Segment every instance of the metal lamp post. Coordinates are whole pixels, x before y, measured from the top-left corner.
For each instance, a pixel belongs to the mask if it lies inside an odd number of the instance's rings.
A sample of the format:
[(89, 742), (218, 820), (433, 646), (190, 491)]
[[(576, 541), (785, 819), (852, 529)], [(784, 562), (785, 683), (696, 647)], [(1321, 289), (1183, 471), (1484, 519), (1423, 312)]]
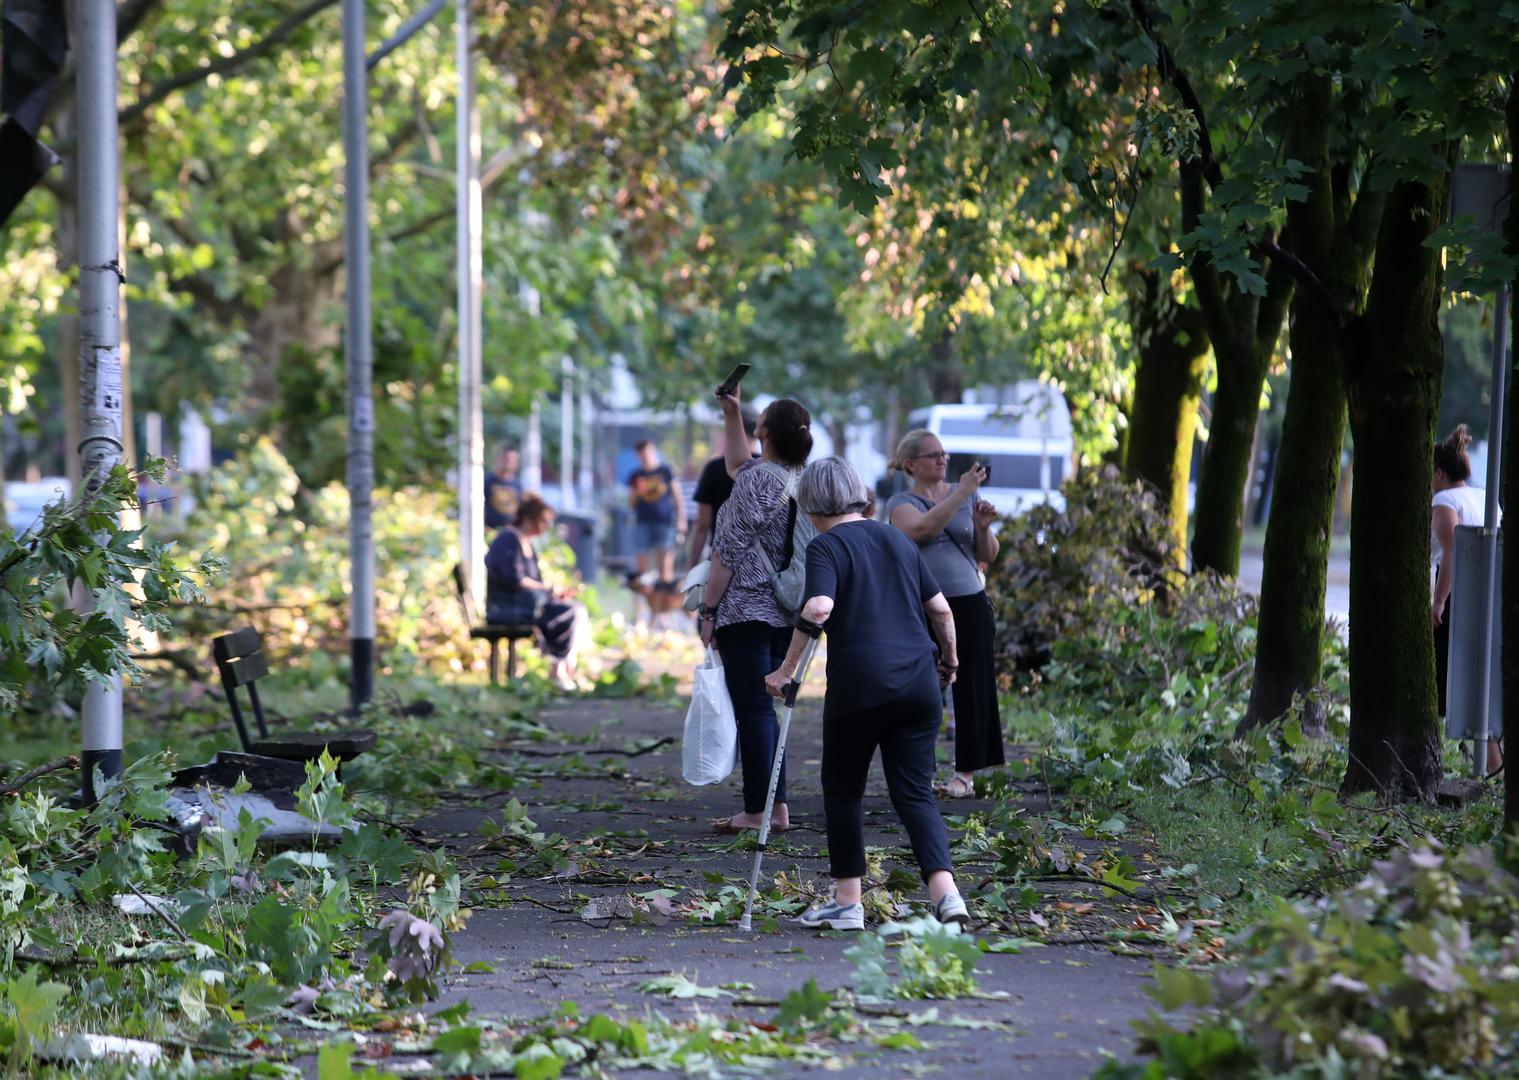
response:
[[(84, 501), (92, 498), (122, 457), (124, 388), (121, 355), (120, 291), (123, 280), (118, 248), (119, 178), (117, 101), (117, 16), (115, 0), (80, 0), (77, 16), (77, 94), (79, 245), (79, 358), (81, 438), (77, 448)], [(94, 774), (97, 768), (105, 779), (122, 773), (123, 736), (121, 680), (118, 675), (90, 684), (82, 704), (82, 788), (87, 804), (96, 801)]]
[(375, 635), (374, 556), (372, 517), (374, 477), (374, 408), (372, 388), (370, 249), (368, 210), (367, 97), (364, 0), (342, 0), (342, 31), (344, 62), (343, 128), (345, 155), (345, 235), (347, 290), (347, 317), (345, 341), (348, 407), (347, 483), (350, 502), (350, 614), (349, 631), (351, 654), (350, 704), (357, 710), (372, 697)]
[(461, 563), (467, 587), (477, 608), (483, 608), (485, 598), (484, 483), (484, 448), (481, 392), (483, 331), (482, 326), (483, 273), (482, 238), (483, 201), (480, 172), (481, 143), (476, 88), (477, 77), (468, 0), (457, 0), (456, 33), (458, 92), (456, 107), (456, 280), (458, 323), (458, 512)]

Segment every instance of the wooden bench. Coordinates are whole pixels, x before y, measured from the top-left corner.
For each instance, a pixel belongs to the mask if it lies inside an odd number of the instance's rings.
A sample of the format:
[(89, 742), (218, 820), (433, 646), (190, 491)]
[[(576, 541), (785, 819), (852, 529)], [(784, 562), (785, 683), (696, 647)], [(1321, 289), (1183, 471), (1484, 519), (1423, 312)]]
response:
[(500, 684), (500, 642), (507, 641), (507, 682), (515, 681), (517, 660), (516, 645), (518, 641), (535, 639), (536, 627), (531, 624), (493, 624), (480, 622), (462, 565), (455, 564), (453, 574), (456, 591), (466, 622), (470, 626), (469, 635), (472, 640), (486, 640), (490, 645), (490, 677), (493, 685)]
[[(269, 732), (256, 682), (270, 672), (259, 632), (251, 628), (243, 628), (213, 639), (213, 652), (243, 748), (247, 753), (293, 761), (316, 760), (325, 750), (340, 761), (350, 760), (375, 745), (376, 733), (367, 729), (353, 729), (326, 733), (292, 731), (273, 736)], [(246, 688), (259, 735), (258, 739), (251, 739), (239, 699), (239, 691)]]

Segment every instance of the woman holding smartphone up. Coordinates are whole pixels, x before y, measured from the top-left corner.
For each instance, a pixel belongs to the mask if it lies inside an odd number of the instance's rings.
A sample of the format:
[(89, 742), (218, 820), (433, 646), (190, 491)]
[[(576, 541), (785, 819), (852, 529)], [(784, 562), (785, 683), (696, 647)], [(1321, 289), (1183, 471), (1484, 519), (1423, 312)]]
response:
[(909, 431), (899, 443), (893, 465), (908, 475), (912, 487), (888, 500), (885, 517), (918, 545), (931, 572), (939, 583), (953, 615), (960, 666), (952, 688), (955, 716), (955, 774), (939, 791), (950, 798), (968, 798), (974, 794), (973, 773), (982, 769), (1001, 765), (1005, 762), (995, 669), (995, 616), (982, 579), (981, 566), (995, 560), (1000, 547), (991, 527), (999, 515), (992, 503), (976, 498), (980, 486), (988, 478), (985, 466), (975, 464), (953, 484), (947, 481), (948, 455), (937, 437), (925, 429)]
[[(720, 387), (719, 403), (725, 417), (725, 460), (734, 479), (733, 491), (716, 516), (709, 572), (698, 614), (701, 640), (718, 649), (737, 724), (742, 775), (742, 812), (713, 821), (714, 832), (731, 833), (760, 827), (779, 731), (774, 705), (764, 679), (781, 664), (791, 639), (792, 620), (780, 607), (769, 567), (784, 567), (792, 556), (795, 526), (790, 495), (813, 447), (809, 412), (795, 400), (776, 399), (760, 414), (754, 432), (763, 452), (754, 459), (742, 421), (738, 389), (735, 380)], [(771, 828), (781, 832), (790, 826), (783, 767), (771, 817)]]

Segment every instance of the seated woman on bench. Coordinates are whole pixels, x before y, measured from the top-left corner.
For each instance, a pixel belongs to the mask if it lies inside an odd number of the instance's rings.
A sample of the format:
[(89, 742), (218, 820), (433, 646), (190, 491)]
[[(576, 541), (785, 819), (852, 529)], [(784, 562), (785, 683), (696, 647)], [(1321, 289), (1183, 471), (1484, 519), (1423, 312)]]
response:
[(533, 625), (539, 632), (542, 648), (552, 662), (551, 679), (560, 689), (575, 690), (574, 661), (577, 628), (584, 616), (583, 607), (573, 600), (573, 590), (550, 588), (543, 579), (533, 541), (551, 528), (556, 511), (534, 492), (522, 497), (515, 514), (515, 525), (500, 528), (486, 555), (487, 581), (487, 623), (505, 625)]

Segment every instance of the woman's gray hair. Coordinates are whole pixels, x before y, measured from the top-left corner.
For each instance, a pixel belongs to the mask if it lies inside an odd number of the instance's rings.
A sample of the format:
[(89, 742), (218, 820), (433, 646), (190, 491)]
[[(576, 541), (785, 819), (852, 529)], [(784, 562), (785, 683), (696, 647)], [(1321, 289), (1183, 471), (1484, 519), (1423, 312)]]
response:
[(850, 513), (861, 513), (868, 504), (870, 495), (863, 481), (848, 462), (837, 456), (829, 456), (816, 460), (807, 466), (799, 481), (796, 497), (799, 509), (804, 513), (825, 517), (835, 517)]

